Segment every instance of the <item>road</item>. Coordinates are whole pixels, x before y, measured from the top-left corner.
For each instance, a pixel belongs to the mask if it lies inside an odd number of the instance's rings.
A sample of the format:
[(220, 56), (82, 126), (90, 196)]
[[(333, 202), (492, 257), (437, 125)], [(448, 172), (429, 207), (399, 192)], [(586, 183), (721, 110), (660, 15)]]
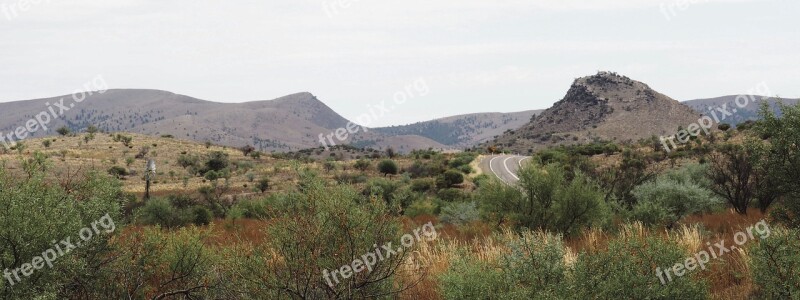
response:
[(479, 166), (483, 171), (486, 174), (495, 176), (508, 184), (513, 184), (520, 180), (517, 175), (516, 175), (519, 169), (523, 164), (528, 162), (531, 157), (514, 155), (494, 155), (484, 157)]

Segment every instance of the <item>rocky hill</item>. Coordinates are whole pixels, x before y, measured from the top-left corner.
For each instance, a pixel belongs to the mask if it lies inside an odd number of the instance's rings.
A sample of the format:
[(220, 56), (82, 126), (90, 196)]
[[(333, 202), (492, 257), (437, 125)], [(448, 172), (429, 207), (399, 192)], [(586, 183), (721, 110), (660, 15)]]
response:
[(517, 130), (508, 132), (490, 143), (513, 151), (526, 153), (552, 145), (584, 143), (603, 140), (612, 141), (634, 141), (656, 135), (673, 135), (679, 126), (685, 127), (697, 121), (701, 115), (689, 107), (653, 90), (645, 84), (617, 74), (608, 72), (601, 72), (596, 75), (576, 79), (564, 98)]

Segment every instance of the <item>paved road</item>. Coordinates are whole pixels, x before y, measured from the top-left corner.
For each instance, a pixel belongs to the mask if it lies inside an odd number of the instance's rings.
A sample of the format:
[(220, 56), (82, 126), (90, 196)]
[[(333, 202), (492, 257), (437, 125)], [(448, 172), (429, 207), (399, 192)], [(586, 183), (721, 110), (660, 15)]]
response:
[(494, 155), (492, 156), (487, 156), (480, 162), (479, 166), (485, 174), (492, 175), (509, 184), (513, 184), (520, 180), (517, 175), (517, 172), (523, 164), (529, 162), (530, 157), (514, 155)]

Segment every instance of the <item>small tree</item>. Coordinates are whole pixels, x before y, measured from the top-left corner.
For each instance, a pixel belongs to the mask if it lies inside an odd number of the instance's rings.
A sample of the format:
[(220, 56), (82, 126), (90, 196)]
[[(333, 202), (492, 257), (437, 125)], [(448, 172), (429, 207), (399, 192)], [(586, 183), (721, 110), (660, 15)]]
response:
[(255, 149), (254, 147), (250, 145), (246, 145), (240, 149), (245, 157), (249, 155), (255, 151)]
[(387, 159), (380, 162), (378, 166), (378, 169), (380, 173), (384, 174), (384, 176), (389, 175), (395, 175), (397, 174), (399, 170), (397, 164), (392, 160)]
[(42, 143), (45, 148), (49, 148), (51, 145), (51, 140), (47, 139), (48, 140), (44, 140)]
[(759, 159), (758, 151), (754, 149), (736, 145), (729, 144), (722, 147), (715, 153), (711, 154), (709, 174), (712, 183), (711, 190), (719, 196), (726, 200), (739, 214), (746, 215), (751, 202), (755, 198), (757, 186), (756, 181), (757, 172), (756, 163)]
[(55, 131), (62, 136), (65, 136), (71, 133), (71, 131), (68, 127), (64, 126), (62, 126)]
[(263, 178), (261, 179), (260, 179), (257, 185), (258, 190), (263, 194), (265, 192), (270, 188), (270, 183), (268, 178)]

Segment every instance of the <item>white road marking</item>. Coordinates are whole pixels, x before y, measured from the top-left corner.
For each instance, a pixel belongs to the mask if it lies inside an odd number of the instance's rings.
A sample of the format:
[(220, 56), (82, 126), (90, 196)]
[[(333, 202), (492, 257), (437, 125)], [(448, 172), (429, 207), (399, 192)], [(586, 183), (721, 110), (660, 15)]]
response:
[(508, 157), (503, 161), (503, 165), (506, 170), (508, 173), (510, 175), (516, 179), (517, 180), (519, 180), (519, 177), (518, 177), (510, 171), (509, 167), (508, 169), (507, 161), (512, 158), (514, 157)]
[(490, 169), (495, 176), (502, 181), (502, 178), (497, 174), (493, 168), (492, 163), (495, 159), (499, 158), (499, 156), (492, 158), (489, 163)]

